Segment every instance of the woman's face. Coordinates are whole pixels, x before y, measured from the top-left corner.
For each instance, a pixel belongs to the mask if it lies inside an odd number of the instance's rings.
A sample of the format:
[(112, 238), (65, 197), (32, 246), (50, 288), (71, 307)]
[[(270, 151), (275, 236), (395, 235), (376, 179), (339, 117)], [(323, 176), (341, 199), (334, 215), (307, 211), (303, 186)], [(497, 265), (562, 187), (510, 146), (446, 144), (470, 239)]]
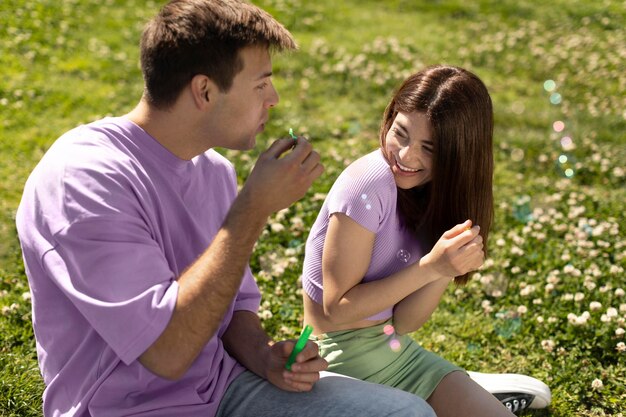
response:
[(403, 189), (410, 189), (425, 184), (431, 180), (432, 168), (432, 157), (433, 145), (431, 137), (431, 127), (426, 114), (419, 112), (406, 113), (398, 112), (386, 136), (385, 148), (397, 186)]

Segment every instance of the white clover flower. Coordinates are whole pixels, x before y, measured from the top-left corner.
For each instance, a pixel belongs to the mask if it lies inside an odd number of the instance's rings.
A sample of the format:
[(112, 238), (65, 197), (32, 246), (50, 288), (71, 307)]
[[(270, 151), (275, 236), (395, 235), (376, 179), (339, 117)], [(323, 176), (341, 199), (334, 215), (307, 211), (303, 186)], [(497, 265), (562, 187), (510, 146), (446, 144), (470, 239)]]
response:
[(436, 337), (436, 342), (441, 343), (445, 341), (446, 340), (446, 336), (442, 334), (441, 334)]
[(603, 384), (602, 380), (596, 378), (596, 379), (593, 380), (591, 384), (592, 389), (597, 390), (602, 390), (603, 388)]
[(583, 293), (577, 292), (574, 296), (574, 300), (577, 302), (582, 301), (584, 299), (585, 295)]
[(561, 298), (565, 301), (572, 301), (574, 299), (574, 295), (570, 293), (565, 293), (567, 294), (563, 294)]
[(504, 239), (500, 238), (496, 240), (496, 245), (500, 247), (505, 246), (506, 243)]
[(609, 272), (612, 274), (620, 274), (625, 271), (624, 270), (621, 266), (615, 265), (611, 265)]
[(484, 285), (489, 285), (493, 280), (493, 275), (489, 274), (485, 275), (483, 275), (480, 279), (480, 283)]
[(594, 282), (590, 281), (585, 281), (584, 284), (583, 284), (588, 291), (592, 291), (596, 288), (596, 284)]
[(527, 296), (535, 292), (536, 288), (534, 285), (528, 285), (524, 287), (523, 287), (519, 294), (522, 296)]
[(622, 304), (620, 304), (619, 311), (623, 313), (626, 313), (626, 303)]
[(623, 288), (617, 288), (614, 293), (616, 297), (623, 297), (626, 293)]
[(589, 306), (590, 310), (592, 311), (596, 311), (601, 309), (602, 308), (602, 304), (601, 303), (596, 301), (592, 301)]
[(502, 296), (503, 294), (501, 290), (493, 290), (491, 294), (493, 297), (498, 298)]
[(536, 319), (537, 322), (541, 324), (542, 322), (543, 324), (544, 320), (543, 316), (537, 316)]
[(543, 304), (543, 300), (539, 298), (535, 298), (537, 299), (533, 299), (533, 304), (535, 305), (539, 305)]
[(522, 305), (520, 305), (519, 307), (518, 305), (517, 312), (521, 315), (526, 314), (528, 312), (528, 308), (526, 306)]
[(602, 314), (601, 317), (601, 322), (606, 323), (610, 322), (611, 320), (611, 318), (606, 314)]
[(578, 317), (577, 315), (573, 313), (569, 313), (567, 316), (567, 319), (570, 324), (576, 324), (577, 319)]
[(621, 353), (626, 351), (626, 344), (623, 342), (618, 342), (616, 346), (616, 350)]
[(552, 324), (558, 322), (558, 318), (553, 316), (552, 316), (548, 318), (548, 323)]
[(626, 332), (623, 328), (619, 327), (615, 330), (615, 335), (618, 337), (623, 337), (625, 332)]
[(29, 292), (25, 292), (21, 295), (22, 299), (26, 300), (30, 300), (31, 298), (31, 293)]
[(272, 312), (268, 310), (262, 310), (262, 311), (258, 313), (258, 317), (263, 320), (266, 320), (272, 318), (273, 316)]
[(611, 307), (609, 308), (608, 308), (606, 313), (608, 317), (613, 318), (617, 317), (619, 314), (616, 308)]
[(554, 290), (555, 287), (554, 284), (550, 283), (548, 284), (546, 284), (545, 288), (545, 292), (548, 293)]
[(284, 231), (285, 227), (280, 223), (272, 223), (270, 227), (272, 231), (272, 232), (276, 233)]
[(553, 351), (555, 346), (555, 342), (553, 340), (547, 339), (549, 340), (542, 340), (541, 345), (545, 352), (551, 352)]
[(517, 273), (521, 272), (521, 268), (517, 266), (515, 266), (511, 268), (511, 273), (515, 274), (519, 274)]

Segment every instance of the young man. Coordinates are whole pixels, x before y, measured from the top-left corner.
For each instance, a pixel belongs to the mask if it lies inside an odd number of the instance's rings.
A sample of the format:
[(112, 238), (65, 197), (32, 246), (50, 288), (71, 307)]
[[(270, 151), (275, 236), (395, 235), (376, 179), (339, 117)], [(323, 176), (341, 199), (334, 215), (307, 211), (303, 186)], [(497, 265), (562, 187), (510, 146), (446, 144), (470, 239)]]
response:
[(332, 375), (318, 380), (327, 363), (319, 357), (315, 343), (309, 342), (289, 372), (283, 368), (294, 341), (271, 342), (256, 317), (260, 295), (247, 262), (269, 215), (302, 197), (323, 170), (319, 154), (302, 138), (277, 140), (262, 154), (239, 194), (233, 166), (211, 148), (251, 149), (268, 119), (269, 111), (279, 100), (271, 81), (270, 49), (295, 49), (295, 44), (289, 32), (260, 8), (233, 0), (173, 0), (146, 26), (141, 43), (141, 59), (145, 85), (144, 95), (135, 109), (125, 116), (100, 120), (67, 132), (54, 143), (28, 179), (16, 220), (33, 299), (33, 322), (41, 371), (45, 382), (44, 416), (321, 416), (434, 416), (431, 408), (418, 397), (381, 386)]

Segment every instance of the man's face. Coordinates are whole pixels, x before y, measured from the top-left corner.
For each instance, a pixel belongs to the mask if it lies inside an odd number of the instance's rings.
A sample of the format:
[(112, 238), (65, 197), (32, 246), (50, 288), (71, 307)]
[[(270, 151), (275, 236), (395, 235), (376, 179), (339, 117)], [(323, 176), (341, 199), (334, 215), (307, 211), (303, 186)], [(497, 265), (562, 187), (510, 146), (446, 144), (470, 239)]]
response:
[(254, 148), (256, 141), (256, 135), (262, 132), (269, 117), (269, 109), (278, 103), (279, 97), (271, 81), (272, 69), (271, 58), (267, 47), (261, 46), (251, 46), (240, 50), (239, 55), (243, 63), (243, 69), (235, 76), (230, 90), (226, 93), (217, 93), (211, 117), (211, 129), (216, 135), (215, 139), (219, 146), (230, 149), (243, 150)]

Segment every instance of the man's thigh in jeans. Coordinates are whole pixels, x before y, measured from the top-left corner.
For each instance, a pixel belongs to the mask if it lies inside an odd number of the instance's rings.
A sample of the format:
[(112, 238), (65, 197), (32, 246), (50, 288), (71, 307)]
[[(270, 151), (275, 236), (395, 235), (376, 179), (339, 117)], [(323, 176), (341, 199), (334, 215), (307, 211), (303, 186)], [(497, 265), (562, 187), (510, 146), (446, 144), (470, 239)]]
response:
[(302, 393), (287, 392), (280, 389), (249, 371), (245, 371), (232, 382), (221, 402), (217, 417), (325, 417), (342, 417), (346, 416), (377, 417), (391, 416), (398, 417), (434, 417), (435, 413), (424, 400), (412, 394), (384, 386), (370, 383), (326, 372), (311, 391)]

